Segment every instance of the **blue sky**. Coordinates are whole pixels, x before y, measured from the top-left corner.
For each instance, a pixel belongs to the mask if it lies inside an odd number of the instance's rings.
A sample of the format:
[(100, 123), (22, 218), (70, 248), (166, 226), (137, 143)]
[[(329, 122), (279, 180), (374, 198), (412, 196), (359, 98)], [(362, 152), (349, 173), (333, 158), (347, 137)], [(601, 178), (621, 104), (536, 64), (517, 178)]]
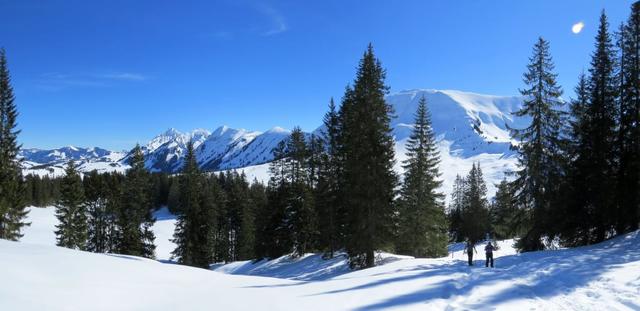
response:
[[(170, 127), (183, 131), (199, 128), (213, 129), (220, 125), (264, 131), (274, 126), (289, 128), (299, 124), (304, 130), (314, 130), (320, 123), (330, 97), (340, 98), (345, 86), (352, 81), (357, 63), (368, 43), (372, 42), (387, 72), (387, 81), (392, 91), (416, 88), (456, 89), (498, 95), (515, 95), (522, 86), (522, 75), (537, 36), (550, 40), (559, 80), (569, 97), (578, 74), (588, 66), (600, 11), (605, 9), (614, 27), (627, 18), (632, 1), (545, 0), (541, 1), (461, 1), (352, 1), (336, 0), (314, 1), (220, 1), (118, 0), (72, 1), (0, 0), (2, 23), (0, 27), (0, 45), (6, 49), (20, 115), (21, 140), (25, 147), (96, 146), (120, 150), (144, 142)], [(580, 21), (586, 25), (578, 35), (571, 33), (571, 26)]]

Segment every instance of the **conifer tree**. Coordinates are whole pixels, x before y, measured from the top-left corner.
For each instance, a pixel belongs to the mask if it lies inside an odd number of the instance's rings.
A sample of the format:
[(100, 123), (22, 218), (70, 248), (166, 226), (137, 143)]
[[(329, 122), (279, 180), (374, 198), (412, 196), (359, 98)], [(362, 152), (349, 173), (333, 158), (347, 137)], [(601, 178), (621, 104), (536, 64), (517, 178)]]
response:
[(87, 250), (92, 252), (103, 253), (112, 251), (111, 245), (112, 237), (115, 233), (115, 215), (109, 207), (108, 198), (108, 189), (106, 181), (108, 174), (100, 175), (94, 170), (85, 176), (83, 180), (85, 199), (86, 197), (87, 227), (88, 235)]
[(574, 199), (578, 199), (576, 212), (585, 215), (585, 221), (579, 225), (578, 231), (585, 237), (578, 243), (585, 244), (596, 243), (604, 240), (614, 224), (615, 207), (615, 178), (616, 174), (615, 165), (616, 154), (615, 150), (616, 110), (616, 95), (617, 91), (614, 73), (615, 58), (612, 41), (608, 29), (608, 24), (606, 16), (603, 12), (600, 18), (600, 23), (596, 39), (596, 49), (592, 56), (591, 66), (589, 70), (589, 76), (586, 82), (588, 101), (580, 121), (582, 138), (577, 147), (574, 165), (577, 170), (577, 178), (572, 179), (578, 184), (572, 185)]
[(249, 186), (244, 173), (239, 174), (234, 171), (227, 180), (228, 184), (226, 188), (226, 196), (228, 208), (232, 209), (232, 215), (230, 223), (231, 231), (230, 233), (233, 238), (231, 242), (231, 260), (235, 261), (252, 259), (255, 255), (254, 250), (254, 238), (255, 234), (254, 217), (254, 208), (252, 204), (249, 192)]
[(482, 240), (488, 232), (490, 228), (489, 218), (488, 203), (486, 196), (487, 189), (479, 163), (474, 163), (467, 177), (464, 178), (465, 184), (464, 189), (463, 208), (461, 212), (461, 234), (473, 245)]
[(372, 267), (375, 263), (375, 251), (389, 246), (392, 242), (395, 188), (397, 184), (397, 176), (393, 170), (394, 160), (394, 142), (390, 126), (393, 110), (384, 97), (388, 92), (388, 88), (385, 84), (385, 71), (374, 54), (372, 45), (370, 43), (359, 64), (353, 87), (346, 90), (340, 110), (340, 151), (343, 163), (343, 183), (341, 191), (344, 195), (346, 226), (345, 244), (351, 267), (356, 268)]
[(281, 172), (281, 168), (277, 168), (280, 161), (275, 161), (270, 164), (271, 177), (267, 189), (267, 206), (262, 215), (266, 220), (261, 230), (263, 237), (269, 237), (260, 244), (261, 251), (259, 257), (276, 258), (291, 252), (293, 248), (293, 240), (291, 232), (291, 227), (287, 217), (286, 209), (290, 188), (288, 183), (287, 183), (272, 172)]
[(462, 212), (464, 208), (465, 182), (464, 178), (457, 174), (456, 177), (451, 194), (451, 198), (449, 204), (448, 218), (449, 226), (449, 230), (450, 240), (454, 242), (461, 242), (465, 239), (462, 233)]
[(292, 251), (293, 245), (290, 225), (287, 221), (287, 215), (286, 210), (290, 189), (287, 177), (287, 140), (283, 140), (276, 145), (272, 152), (274, 156), (274, 160), (269, 164), (269, 171), (270, 179), (266, 190), (267, 202), (267, 206), (261, 212), (259, 217), (264, 219), (259, 229), (262, 237), (258, 243), (258, 257), (263, 258), (276, 258)]
[(141, 148), (138, 144), (131, 152), (130, 164), (131, 168), (126, 172), (125, 179), (122, 185), (121, 201), (119, 211), (118, 219), (119, 225), (119, 241), (118, 252), (123, 254), (153, 258), (155, 251), (155, 247), (154, 243), (155, 237), (151, 228), (156, 220), (152, 214), (152, 205), (149, 186), (149, 174), (145, 168), (144, 163), (144, 156)]
[(168, 195), (167, 202), (168, 208), (170, 212), (174, 214), (178, 214), (179, 212), (180, 187), (179, 185), (178, 178), (173, 177), (175, 178), (171, 178)]
[(289, 196), (287, 200), (285, 211), (286, 217), (285, 223), (290, 225), (293, 239), (294, 255), (302, 255), (310, 251), (314, 248), (316, 239), (316, 219), (315, 208), (311, 186), (311, 181), (312, 169), (308, 166), (310, 155), (309, 148), (307, 145), (304, 134), (299, 127), (295, 127), (287, 141), (287, 157), (289, 165)]
[(589, 103), (589, 94), (587, 78), (583, 72), (579, 77), (579, 81), (575, 89), (576, 98), (570, 102), (570, 142), (569, 146), (570, 160), (567, 178), (569, 198), (564, 208), (561, 226), (561, 238), (564, 245), (571, 246), (584, 245), (589, 243), (591, 232), (591, 224), (589, 215), (585, 211), (584, 206), (585, 202), (583, 192), (588, 187), (586, 177), (590, 170), (590, 165), (583, 156), (590, 144), (590, 138), (587, 131), (589, 126), (589, 117), (587, 110)]
[(61, 190), (61, 197), (59, 201), (56, 205), (56, 217), (58, 221), (55, 232), (57, 241), (56, 245), (73, 249), (85, 250), (87, 239), (87, 222), (84, 192), (81, 178), (77, 171), (77, 166), (72, 160), (67, 163), (65, 170), (65, 176), (62, 181)]
[(339, 115), (332, 97), (329, 106), (329, 111), (325, 114), (323, 122), (325, 128), (322, 134), (323, 143), (325, 150), (321, 157), (320, 168), (318, 174), (318, 183), (316, 187), (316, 191), (315, 200), (318, 218), (319, 240), (319, 248), (324, 251), (329, 258), (333, 258), (335, 252), (343, 246), (343, 216), (339, 193), (340, 195), (341, 166), (339, 154), (339, 143), (340, 125)]
[(265, 256), (264, 250), (265, 240), (270, 239), (270, 236), (263, 236), (262, 230), (265, 226), (268, 219), (265, 215), (268, 215), (268, 211), (266, 211), (268, 205), (266, 193), (266, 187), (256, 179), (254, 179), (251, 184), (249, 190), (249, 194), (253, 215), (253, 233), (254, 235), (251, 244), (253, 255), (250, 257), (254, 259), (264, 258)]
[(516, 220), (518, 215), (518, 211), (510, 184), (505, 178), (498, 185), (494, 199), (490, 209), (490, 221), (492, 229), (496, 239), (507, 239), (515, 237), (518, 233)]
[(530, 216), (526, 225), (528, 229), (525, 235), (519, 239), (517, 247), (522, 251), (531, 251), (545, 249), (541, 237), (550, 231), (548, 225), (551, 218), (552, 207), (559, 197), (559, 188), (563, 175), (566, 148), (563, 136), (565, 118), (562, 108), (563, 102), (559, 99), (563, 92), (556, 82), (557, 74), (554, 73), (554, 65), (549, 50), (549, 44), (544, 38), (539, 38), (533, 49), (533, 54), (524, 76), (524, 82), (527, 87), (519, 92), (525, 97), (523, 107), (514, 114), (519, 117), (529, 117), (532, 121), (526, 129), (512, 129), (512, 136), (521, 142), (518, 147), (518, 159), (521, 170), (517, 172), (517, 177), (513, 185), (518, 204), (528, 212)]
[(17, 140), (20, 131), (16, 129), (18, 114), (8, 69), (5, 50), (0, 48), (0, 239), (17, 240), (22, 236), (21, 229), (29, 224), (24, 221), (28, 212), (24, 199), (24, 184), (20, 165), (21, 161), (17, 156), (21, 147)]
[(618, 64), (619, 70), (619, 88), (618, 133), (617, 146), (618, 156), (617, 179), (617, 191), (616, 195), (617, 205), (615, 228), (618, 234), (638, 229), (640, 218), (640, 2), (634, 2), (631, 8), (631, 13), (626, 23), (622, 28), (619, 34), (620, 63)]
[(407, 144), (407, 159), (404, 163), (405, 172), (399, 200), (399, 228), (397, 246), (397, 251), (402, 254), (406, 254), (416, 257), (439, 257), (447, 254), (447, 242), (448, 242), (445, 211), (442, 201), (445, 196), (437, 190), (442, 183), (439, 179), (439, 156), (428, 110), (426, 101), (423, 96), (419, 101), (415, 117), (415, 123)]
[(182, 173), (179, 178), (180, 186), (180, 212), (178, 216), (173, 241), (176, 245), (176, 249), (172, 253), (172, 258), (178, 259), (179, 263), (207, 269), (213, 260), (215, 241), (214, 237), (215, 227), (214, 199), (210, 189), (205, 183), (205, 179), (198, 166), (192, 142), (187, 143), (187, 152)]

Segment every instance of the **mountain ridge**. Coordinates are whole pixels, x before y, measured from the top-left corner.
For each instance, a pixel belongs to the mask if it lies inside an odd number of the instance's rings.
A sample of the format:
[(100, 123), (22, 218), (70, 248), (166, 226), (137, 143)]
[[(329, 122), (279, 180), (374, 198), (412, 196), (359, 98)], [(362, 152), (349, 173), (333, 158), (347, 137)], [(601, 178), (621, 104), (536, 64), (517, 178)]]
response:
[[(470, 166), (470, 161), (480, 161), (483, 166), (489, 168), (487, 181), (491, 192), (492, 184), (504, 177), (504, 172), (515, 168), (515, 154), (511, 145), (518, 143), (510, 137), (509, 127), (516, 128), (527, 126), (528, 121), (523, 118), (516, 118), (511, 114), (523, 104), (520, 96), (498, 96), (453, 90), (409, 89), (387, 95), (386, 99), (396, 112), (391, 124), (396, 142), (396, 170), (402, 171), (400, 164), (404, 156), (404, 143), (410, 134), (419, 98), (425, 96), (431, 116), (433, 128), (439, 142), (442, 161), (441, 168), (446, 187), (455, 176), (451, 176), (451, 167), (457, 167), (456, 173), (465, 174), (466, 166)], [(257, 167), (270, 162), (273, 158), (271, 151), (279, 142), (287, 138), (291, 131), (277, 126), (263, 132), (232, 128), (224, 125), (213, 130), (199, 129), (183, 133), (171, 127), (141, 146), (145, 155), (145, 166), (153, 172), (175, 173), (180, 171), (188, 142), (193, 140), (198, 163), (204, 171), (216, 171)], [(24, 174), (59, 174), (65, 162), (72, 158), (81, 163), (81, 171), (87, 172), (97, 167), (101, 171), (123, 171), (128, 167), (127, 163), (129, 155), (98, 148), (63, 147), (58, 149), (44, 150), (33, 148), (23, 150), (20, 155), (25, 159)], [(255, 170), (262, 179), (266, 176), (266, 167)], [(318, 134), (323, 129), (321, 125), (311, 133)]]

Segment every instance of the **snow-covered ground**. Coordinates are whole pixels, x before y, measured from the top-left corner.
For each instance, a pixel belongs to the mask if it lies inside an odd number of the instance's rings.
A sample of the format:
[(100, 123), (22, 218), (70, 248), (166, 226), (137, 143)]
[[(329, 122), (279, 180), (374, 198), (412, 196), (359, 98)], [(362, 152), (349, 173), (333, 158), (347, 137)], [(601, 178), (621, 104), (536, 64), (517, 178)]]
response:
[(47, 228), (56, 223), (46, 219), (53, 215), (50, 209), (33, 209), (30, 219), (33, 223), (20, 243), (0, 240), (0, 310), (245, 310), (250, 309), (273, 310), (377, 310), (382, 309), (417, 310), (640, 310), (640, 232), (631, 233), (597, 245), (579, 248), (521, 254), (516, 254), (512, 247), (513, 241), (500, 241), (495, 270), (483, 267), (482, 245), (477, 246), (479, 252), (474, 267), (467, 267), (461, 244), (450, 245), (450, 256), (436, 259), (415, 259), (380, 253), (383, 265), (360, 271), (351, 271), (346, 268), (344, 257), (327, 260), (312, 254), (297, 258), (282, 257), (272, 261), (241, 262), (215, 267), (215, 271), (191, 268), (128, 256), (96, 254), (64, 249), (49, 245), (54, 240)]
[[(54, 231), (58, 222), (55, 216), (55, 207), (49, 207), (45, 208), (31, 207), (27, 220), (32, 224), (24, 229), (24, 235), (20, 242), (36, 244), (51, 245), (55, 245), (56, 239)], [(171, 242), (173, 236), (176, 220), (175, 216), (170, 213), (166, 208), (162, 208), (154, 213), (156, 220), (153, 230), (156, 237), (155, 241), (156, 247), (156, 258), (162, 261), (166, 261), (170, 259), (171, 253), (175, 248), (175, 243)]]

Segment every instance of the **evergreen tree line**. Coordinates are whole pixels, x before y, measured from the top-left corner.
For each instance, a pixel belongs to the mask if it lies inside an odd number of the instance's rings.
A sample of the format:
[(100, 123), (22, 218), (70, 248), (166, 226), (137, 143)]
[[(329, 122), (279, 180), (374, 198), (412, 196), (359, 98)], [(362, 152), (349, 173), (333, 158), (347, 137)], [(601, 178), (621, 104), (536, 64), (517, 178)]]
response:
[(125, 173), (98, 173), (94, 171), (81, 176), (73, 160), (67, 164), (64, 177), (54, 180), (59, 186), (59, 198), (54, 202), (59, 223), (56, 227), (57, 245), (70, 248), (102, 253), (116, 253), (154, 258), (155, 238), (151, 228), (155, 221), (153, 213), (158, 207), (167, 206), (171, 213), (178, 217), (173, 241), (178, 245), (172, 253), (174, 259), (183, 264), (207, 268), (211, 262), (228, 262), (256, 258), (255, 243), (258, 233), (255, 229), (257, 211), (266, 204), (266, 188), (255, 180), (250, 186), (243, 174), (232, 171), (218, 174), (201, 172), (196, 164), (192, 145), (190, 144), (182, 173), (173, 176), (162, 173), (149, 173), (144, 167), (144, 159), (141, 148), (137, 147), (132, 151), (131, 168)]
[(55, 205), (58, 222), (55, 232), (58, 246), (101, 253), (106, 252), (154, 258), (155, 247), (154, 243), (155, 237), (151, 228), (155, 220), (152, 213), (155, 206), (152, 199), (151, 174), (144, 168), (144, 158), (140, 147), (136, 146), (132, 152), (130, 163), (131, 167), (125, 174), (111, 173), (99, 174), (95, 171), (87, 174), (82, 179), (73, 160), (69, 161), (65, 169), (65, 175), (60, 182), (60, 196)]
[(207, 268), (212, 262), (226, 262), (255, 259), (257, 255), (257, 241), (269, 237), (260, 237), (261, 232), (256, 230), (256, 224), (260, 222), (260, 215), (267, 206), (266, 189), (261, 183), (254, 181), (250, 185), (245, 175), (232, 171), (217, 174), (201, 172), (197, 164), (192, 143), (188, 143), (183, 171), (173, 178), (169, 195), (169, 208), (178, 215), (173, 241), (177, 246), (171, 256), (181, 264)]
[(326, 257), (334, 257), (338, 251), (347, 255), (352, 268), (369, 267), (375, 265), (375, 250), (385, 250), (423, 257), (446, 256), (448, 237), (443, 195), (436, 190), (440, 187), (438, 167), (439, 159), (426, 100), (421, 97), (415, 116), (415, 124), (407, 146), (407, 160), (403, 162), (405, 173), (402, 183), (394, 171), (394, 144), (390, 124), (394, 112), (384, 99), (388, 89), (384, 82), (385, 72), (369, 45), (360, 62), (353, 85), (347, 86), (339, 109), (331, 99), (324, 121), (323, 131), (317, 135), (304, 133), (299, 127), (294, 128), (289, 137), (278, 144), (273, 150), (274, 158), (269, 167), (270, 179), (266, 186), (256, 182), (249, 186), (244, 176), (232, 172), (218, 175), (201, 173), (196, 162), (192, 144), (188, 145), (185, 166), (169, 192), (169, 206), (179, 214), (174, 238), (177, 248), (172, 254), (178, 262), (205, 268), (212, 262), (267, 258), (274, 258), (285, 255), (300, 256), (310, 252), (323, 252)]
[(53, 205), (60, 197), (60, 184), (61, 178), (53, 178), (47, 175), (41, 177), (38, 175), (33, 175), (31, 174), (24, 177), (24, 203), (29, 206), (44, 207)]
[(493, 217), (501, 222), (493, 229), (502, 236), (519, 236), (517, 246), (522, 252), (546, 249), (556, 237), (564, 246), (576, 246), (597, 243), (614, 236), (638, 229), (640, 216), (640, 3), (634, 3), (628, 20), (620, 26), (617, 32), (612, 33), (604, 10), (601, 15), (595, 46), (588, 72), (581, 75), (575, 89), (576, 97), (567, 103), (561, 99), (562, 89), (558, 84), (548, 41), (540, 37), (535, 46), (524, 76), (525, 88), (520, 91), (525, 99), (522, 109), (516, 112), (516, 116), (531, 118), (531, 125), (522, 129), (512, 129), (512, 136), (521, 142), (517, 146), (520, 168), (512, 182), (500, 184), (494, 205), (496, 209)]
[(256, 213), (256, 256), (272, 258), (291, 253), (296, 257), (311, 252), (324, 252), (327, 257), (332, 257), (339, 251), (345, 251), (353, 268), (369, 267), (375, 265), (375, 250), (386, 250), (421, 257), (434, 257), (446, 254), (447, 228), (442, 194), (437, 191), (440, 186), (438, 167), (439, 158), (426, 100), (421, 98), (415, 116), (415, 123), (412, 134), (407, 144), (408, 156), (403, 165), (406, 172), (402, 183), (394, 171), (394, 144), (390, 124), (393, 113), (391, 106), (383, 99), (389, 88), (384, 83), (385, 73), (370, 44), (360, 61), (354, 82), (347, 87), (339, 109), (332, 99), (324, 119), (323, 131), (317, 135), (305, 135), (300, 128), (295, 128), (288, 139), (280, 143), (273, 151), (275, 159), (270, 166), (270, 180), (266, 190), (266, 207)]

